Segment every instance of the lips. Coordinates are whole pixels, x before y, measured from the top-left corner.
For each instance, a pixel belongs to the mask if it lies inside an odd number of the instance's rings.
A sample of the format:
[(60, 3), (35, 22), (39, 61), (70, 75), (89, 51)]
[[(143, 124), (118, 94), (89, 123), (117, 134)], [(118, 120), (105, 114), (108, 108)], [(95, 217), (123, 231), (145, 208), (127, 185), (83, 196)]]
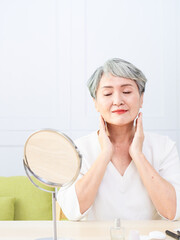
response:
[(117, 110), (112, 111), (112, 113), (117, 113), (122, 114), (127, 112), (127, 110), (119, 109)]

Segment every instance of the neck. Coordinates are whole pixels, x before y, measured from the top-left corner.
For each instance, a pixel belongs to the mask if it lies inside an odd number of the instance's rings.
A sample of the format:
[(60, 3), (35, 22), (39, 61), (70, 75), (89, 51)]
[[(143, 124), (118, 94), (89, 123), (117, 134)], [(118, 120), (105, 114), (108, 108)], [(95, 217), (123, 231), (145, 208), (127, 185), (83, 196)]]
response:
[(132, 122), (127, 125), (122, 126), (118, 126), (110, 124), (107, 125), (108, 130), (108, 134), (110, 138), (112, 143), (116, 144), (116, 143), (120, 144), (118, 143), (129, 143), (131, 142), (134, 135), (135, 130), (133, 122)]

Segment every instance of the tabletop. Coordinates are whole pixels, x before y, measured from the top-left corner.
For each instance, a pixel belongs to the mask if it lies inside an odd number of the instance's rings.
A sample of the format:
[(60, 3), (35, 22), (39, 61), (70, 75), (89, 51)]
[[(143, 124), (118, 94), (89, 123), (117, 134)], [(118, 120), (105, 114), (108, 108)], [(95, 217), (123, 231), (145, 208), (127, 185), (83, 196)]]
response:
[[(44, 238), (53, 237), (53, 221), (0, 221), (0, 240), (34, 240), (40, 238)], [(89, 239), (96, 240), (110, 240), (110, 229), (113, 225), (113, 222), (107, 222), (105, 221), (99, 222), (94, 221), (84, 222), (60, 221), (57, 221), (57, 229), (58, 239), (63, 238), (75, 240), (85, 240), (83, 239), (91, 240)], [(180, 228), (180, 221), (153, 220), (152, 221), (148, 220), (142, 221), (129, 221), (123, 220), (125, 221), (121, 221), (122, 227), (124, 227), (126, 235), (125, 240), (128, 240), (128, 235), (130, 230), (138, 230), (141, 235), (148, 235), (152, 231), (158, 231), (165, 232), (165, 230), (169, 230), (173, 231), (176, 229)], [(173, 238), (167, 236), (166, 240), (173, 240)]]

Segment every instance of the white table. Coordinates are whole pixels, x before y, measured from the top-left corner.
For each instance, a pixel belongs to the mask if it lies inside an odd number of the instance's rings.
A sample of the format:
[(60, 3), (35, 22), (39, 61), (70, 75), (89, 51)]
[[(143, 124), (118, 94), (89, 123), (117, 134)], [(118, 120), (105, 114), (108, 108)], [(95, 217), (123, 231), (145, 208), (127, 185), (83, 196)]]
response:
[[(0, 240), (34, 240), (38, 238), (44, 238), (53, 236), (53, 223), (50, 221), (0, 221)], [(110, 240), (110, 228), (113, 224), (113, 222), (78, 222), (62, 221), (57, 222), (57, 227), (58, 237), (70, 238), (76, 240), (85, 240), (83, 239), (91, 240), (89, 239), (98, 240)], [(122, 221), (122, 225), (126, 231), (126, 240), (128, 235), (129, 230), (138, 230), (141, 235), (148, 235), (150, 231), (158, 230), (159, 231), (165, 232), (166, 229), (173, 230), (180, 227), (180, 221), (170, 222), (172, 221), (158, 220), (152, 221)], [(167, 240), (173, 240), (173, 238), (167, 236)]]

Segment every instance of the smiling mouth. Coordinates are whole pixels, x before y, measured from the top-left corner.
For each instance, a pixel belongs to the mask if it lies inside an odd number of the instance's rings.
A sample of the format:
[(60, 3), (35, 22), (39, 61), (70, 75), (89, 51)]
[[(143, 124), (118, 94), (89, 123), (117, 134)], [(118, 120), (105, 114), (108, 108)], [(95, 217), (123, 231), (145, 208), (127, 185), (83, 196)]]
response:
[(129, 110), (114, 110), (116, 111), (112, 111), (112, 113), (116, 113), (121, 114), (125, 113)]

